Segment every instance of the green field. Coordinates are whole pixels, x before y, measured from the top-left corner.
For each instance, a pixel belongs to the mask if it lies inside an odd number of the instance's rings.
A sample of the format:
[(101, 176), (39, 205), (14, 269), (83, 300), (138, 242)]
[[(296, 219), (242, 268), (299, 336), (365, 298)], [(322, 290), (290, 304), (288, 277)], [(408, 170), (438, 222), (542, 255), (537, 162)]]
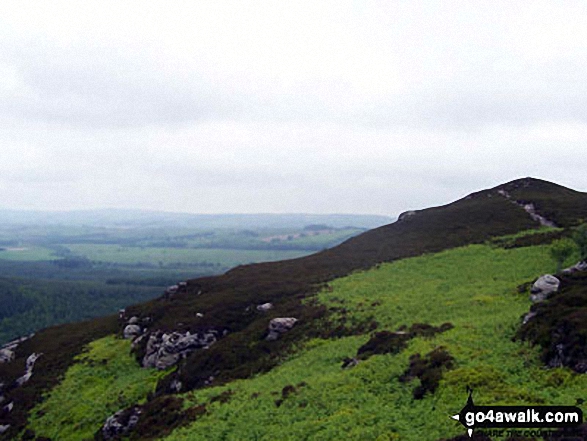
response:
[(0, 259), (7, 260), (31, 262), (29, 261), (37, 261), (54, 260), (58, 258), (52, 250), (44, 247), (36, 246), (24, 246), (20, 247), (0, 247)]
[[(303, 221), (304, 217), (283, 215), (275, 219), (266, 226), (254, 226), (246, 222), (240, 229), (238, 224), (258, 217), (204, 216), (207, 228), (195, 223), (190, 227), (182, 216), (171, 216), (172, 221), (166, 220), (167, 215), (155, 215), (152, 220), (132, 216), (120, 219), (115, 213), (80, 226), (74, 215), (58, 215), (62, 223), (29, 223), (25, 217), (20, 219), (21, 224), (0, 223), (0, 304), (4, 305), (0, 313), (0, 344), (18, 336), (29, 334), (43, 327), (114, 313), (120, 308), (151, 299), (162, 294), (165, 288), (179, 281), (220, 274), (238, 265), (298, 258), (336, 244), (361, 232), (362, 228), (291, 225)], [(347, 219), (328, 216), (317, 217), (340, 222)], [(229, 223), (231, 227), (213, 227), (215, 222), (219, 225)], [(259, 220), (271, 221), (272, 217), (259, 216)], [(278, 226), (277, 220), (285, 222), (285, 226)], [(85, 216), (84, 222), (93, 220)], [(348, 218), (360, 220), (361, 216)]]
[[(377, 321), (377, 331), (391, 331), (420, 322), (437, 325), (450, 321), (455, 328), (430, 338), (417, 337), (408, 342), (408, 346), (397, 354), (374, 355), (350, 369), (340, 369), (343, 358), (353, 357), (370, 336), (366, 334), (335, 338), (313, 338), (301, 343), (281, 365), (266, 373), (244, 380), (183, 394), (184, 408), (207, 410), (190, 425), (175, 430), (166, 440), (297, 440), (302, 439), (401, 440), (414, 441), (431, 440), (463, 434), (464, 429), (448, 417), (465, 406), (467, 386), (474, 387), (476, 404), (524, 404), (573, 405), (587, 387), (587, 377), (563, 368), (545, 370), (538, 356), (538, 350), (512, 339), (530, 303), (527, 293), (519, 294), (517, 286), (555, 269), (546, 246), (505, 249), (484, 245), (474, 245), (386, 264), (333, 281), (330, 288), (318, 294), (316, 299), (333, 310), (329, 320), (350, 329), (365, 322)], [(445, 371), (436, 392), (416, 401), (412, 394), (420, 380), (405, 382), (398, 380), (408, 366), (410, 356), (419, 353), (423, 355), (442, 346), (455, 358), (453, 369)], [(59, 400), (51, 397), (36, 409), (44, 411), (36, 417), (37, 435), (56, 436), (60, 439), (79, 439), (80, 433), (48, 431), (52, 421), (67, 420), (70, 427), (83, 427), (86, 433), (91, 433), (77, 411), (68, 411)], [(85, 377), (75, 365), (53, 394), (73, 394)], [(126, 369), (110, 394), (123, 393), (133, 375), (143, 371), (136, 365)], [(94, 431), (101, 426), (95, 416)]]
[(210, 249), (202, 248), (172, 248), (150, 247), (127, 247), (118, 245), (98, 244), (64, 244), (73, 254), (85, 257), (91, 261), (99, 263), (107, 262), (128, 265), (134, 265), (143, 264), (159, 266), (173, 266), (178, 264), (185, 266), (193, 264), (212, 263), (217, 264), (226, 269), (241, 264), (265, 261), (274, 261), (300, 257), (309, 253), (305, 251), (269, 250)]

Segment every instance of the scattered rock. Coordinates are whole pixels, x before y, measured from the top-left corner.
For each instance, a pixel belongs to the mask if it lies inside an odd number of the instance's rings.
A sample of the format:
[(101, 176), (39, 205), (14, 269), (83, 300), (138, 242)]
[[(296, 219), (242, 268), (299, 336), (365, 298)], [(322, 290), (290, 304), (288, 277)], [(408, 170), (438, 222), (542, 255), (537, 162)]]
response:
[(26, 363), (26, 368), (27, 372), (30, 371), (32, 371), (35, 364), (38, 358), (42, 355), (41, 353), (37, 354), (35, 353), (33, 353), (27, 358)]
[(16, 381), (17, 386), (21, 386), (30, 380), (32, 376), (34, 366), (37, 360), (43, 353), (35, 354), (37, 353), (33, 353), (27, 358), (26, 362), (25, 373), (20, 377)]
[(268, 329), (269, 333), (266, 338), (266, 340), (271, 341), (276, 340), (283, 334), (287, 332), (292, 329), (295, 324), (298, 320), (292, 317), (286, 318), (275, 318), (270, 321)]
[(109, 440), (117, 439), (128, 434), (136, 425), (138, 423), (141, 412), (139, 408), (135, 406), (129, 409), (120, 410), (106, 419), (101, 431), (104, 439)]
[(3, 407), (4, 412), (8, 413), (11, 412), (14, 407), (14, 403), (12, 402), (9, 403)]
[(14, 359), (15, 355), (13, 350), (8, 348), (5, 348), (0, 350), (0, 364), (2, 363), (6, 363), (10, 362)]
[(549, 274), (547, 274), (540, 277), (533, 285), (531, 289), (531, 299), (534, 303), (543, 301), (554, 292), (558, 291), (560, 284), (560, 280), (557, 278)]
[(272, 303), (268, 302), (268, 303), (261, 304), (256, 307), (257, 310), (262, 312), (266, 312), (270, 310), (274, 307)]
[(561, 270), (565, 274), (571, 274), (577, 272), (583, 271), (587, 271), (587, 261), (581, 261), (576, 264), (568, 268)]
[(200, 318), (204, 317), (204, 314), (202, 313), (198, 313), (200, 312), (196, 313), (196, 317)]
[(165, 294), (170, 295), (172, 295), (178, 292), (179, 286), (177, 285), (172, 285), (168, 287), (167, 287), (165, 291)]
[(141, 327), (135, 324), (128, 324), (124, 329), (123, 333), (124, 337), (124, 339), (134, 339), (142, 334), (142, 330)]
[(2, 434), (9, 430), (9, 428), (12, 426), (8, 425), (0, 425), (0, 434)]
[(524, 316), (522, 324), (524, 325), (526, 324), (537, 315), (537, 313), (533, 311), (530, 311)]
[(166, 333), (158, 332), (150, 335), (147, 344), (145, 354), (142, 363), (143, 367), (155, 367), (161, 370), (165, 369), (175, 364), (195, 350), (200, 349), (206, 349), (217, 341), (221, 336), (225, 335), (226, 331), (222, 333), (214, 329), (192, 334), (189, 331), (184, 334), (178, 332)]
[(169, 389), (176, 393), (179, 393), (181, 390), (182, 386), (182, 382), (174, 378), (170, 385)]
[(32, 372), (26, 372), (23, 376), (19, 377), (16, 381), (16, 383), (18, 386), (22, 386), (24, 384), (29, 381), (32, 376)]
[(139, 323), (139, 318), (135, 316), (134, 316), (130, 318), (127, 323), (129, 325), (135, 325)]
[(18, 338), (9, 342), (5, 344), (0, 347), (0, 364), (5, 363), (11, 362), (15, 357), (15, 351), (19, 344), (25, 341), (33, 336), (35, 334), (31, 334), (31, 335), (23, 337)]
[(343, 359), (343, 363), (341, 367), (341, 368), (346, 369), (351, 368), (357, 366), (359, 362), (357, 358), (353, 357), (346, 357)]

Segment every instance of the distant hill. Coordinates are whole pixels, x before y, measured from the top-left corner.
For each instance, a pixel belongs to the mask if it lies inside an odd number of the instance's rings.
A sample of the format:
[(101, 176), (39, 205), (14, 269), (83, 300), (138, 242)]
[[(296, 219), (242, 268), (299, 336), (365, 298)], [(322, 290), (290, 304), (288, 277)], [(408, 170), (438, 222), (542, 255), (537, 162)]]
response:
[[(21, 386), (5, 386), (5, 400), (15, 406), (0, 417), (7, 438), (28, 429), (28, 439), (83, 427), (100, 439), (107, 435), (100, 429), (107, 416), (119, 409), (126, 410), (117, 417), (126, 424), (136, 417), (137, 424), (127, 434), (131, 439), (203, 439), (217, 427), (227, 439), (239, 439), (239, 423), (244, 433), (262, 439), (285, 436), (283, 430), (300, 439), (445, 439), (459, 432), (447, 418), (457, 400), (454, 395), (471, 383), (498, 401), (545, 400), (537, 391), (557, 384), (573, 393), (566, 382), (567, 372), (544, 379), (544, 383), (520, 385), (522, 364), (510, 365), (517, 359), (533, 372), (541, 372), (538, 357), (511, 339), (521, 324), (520, 314), (530, 306), (523, 282), (530, 282), (551, 268), (546, 247), (555, 238), (571, 234), (572, 229), (587, 219), (587, 194), (530, 177), (495, 186), (442, 206), (402, 214), (396, 222), (367, 231), (335, 247), (303, 258), (239, 266), (222, 275), (189, 280), (183, 285), (154, 300), (127, 308), (124, 319), (115, 316), (48, 328), (18, 345), (15, 360), (0, 365), (0, 378), (5, 385), (12, 385), (24, 373), (27, 357), (42, 352), (31, 379)], [(126, 363), (118, 400), (93, 410), (96, 420), (75, 426), (75, 411), (61, 409), (62, 398), (40, 405), (42, 395), (52, 390), (68, 396), (66, 380), (57, 388), (65, 374), (91, 381), (92, 367)], [(138, 366), (150, 357), (162, 363), (175, 360), (178, 366), (143, 380), (156, 390), (125, 397), (131, 377), (153, 372)], [(133, 322), (143, 337), (134, 341), (133, 360), (131, 364), (120, 351), (104, 356), (109, 345), (124, 344), (108, 336), (121, 334)], [(206, 349), (183, 353), (175, 358), (156, 343), (169, 334), (182, 341), (207, 340)], [(435, 433), (410, 433), (413, 420), (428, 415), (434, 427), (418, 422)], [(444, 371), (458, 369), (441, 385), (444, 394), (434, 395)], [(85, 363), (75, 359), (91, 341), (94, 343)], [(192, 435), (173, 436), (175, 427), (193, 428)], [(283, 368), (291, 376), (280, 377), (278, 372), (263, 384), (265, 376)], [(305, 224), (331, 224), (324, 220), (303, 218)], [(365, 424), (384, 405), (382, 416)], [(268, 332), (270, 319), (282, 319)], [(411, 381), (419, 381), (420, 388), (412, 392)], [(584, 377), (567, 382), (584, 385)], [(346, 372), (340, 365), (359, 365)], [(355, 421), (359, 426), (348, 427), (344, 421)]]

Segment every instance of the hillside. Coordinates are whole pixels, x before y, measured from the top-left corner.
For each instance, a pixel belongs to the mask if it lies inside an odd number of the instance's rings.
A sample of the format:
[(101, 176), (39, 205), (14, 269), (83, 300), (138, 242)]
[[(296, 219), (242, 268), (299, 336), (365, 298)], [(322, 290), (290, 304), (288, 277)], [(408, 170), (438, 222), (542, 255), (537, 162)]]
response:
[[(155, 439), (170, 435), (172, 439), (336, 439), (438, 439), (462, 433), (446, 416), (462, 407), (465, 385), (477, 385), (490, 401), (573, 404), (587, 384), (583, 376), (564, 368), (543, 373), (539, 350), (514, 338), (520, 327), (520, 318), (530, 307), (527, 293), (516, 288), (555, 268), (547, 252), (549, 241), (564, 235), (587, 218), (587, 194), (528, 177), (472, 194), (448, 205), (405, 213), (397, 222), (365, 232), (334, 248), (297, 259), (236, 267), (223, 275), (190, 280), (177, 292), (128, 308), (123, 319), (113, 316), (45, 329), (17, 346), (14, 361), (0, 364), (3, 400), (14, 405), (0, 415), (5, 438), (83, 439), (98, 433), (107, 416), (126, 408), (126, 423), (138, 416), (138, 423), (127, 435), (134, 439)], [(179, 339), (188, 335), (211, 339), (207, 350), (193, 350), (175, 366), (160, 371), (140, 367), (164, 332), (176, 332)], [(429, 383), (408, 370), (411, 362), (432, 363), (435, 357), (443, 357), (447, 375)], [(296, 325), (273, 340), (266, 340), (269, 320), (282, 317), (296, 317)], [(129, 341), (113, 340), (112, 334), (120, 336), (132, 317), (145, 336), (136, 342), (131, 358)], [(38, 353), (31, 378), (20, 386), (13, 384), (26, 370), (27, 358)], [(585, 293), (580, 276), (565, 281), (576, 297)], [(413, 429), (407, 427), (422, 414), (432, 415)], [(344, 359), (359, 361), (353, 369), (340, 369)], [(410, 339), (393, 340), (397, 330), (404, 330)], [(270, 302), (274, 308), (264, 311), (256, 307)], [(69, 401), (78, 405), (67, 410), (62, 406)], [(82, 402), (96, 402), (82, 412)], [(551, 221), (557, 228), (540, 225)], [(414, 378), (421, 386), (415, 393)]]

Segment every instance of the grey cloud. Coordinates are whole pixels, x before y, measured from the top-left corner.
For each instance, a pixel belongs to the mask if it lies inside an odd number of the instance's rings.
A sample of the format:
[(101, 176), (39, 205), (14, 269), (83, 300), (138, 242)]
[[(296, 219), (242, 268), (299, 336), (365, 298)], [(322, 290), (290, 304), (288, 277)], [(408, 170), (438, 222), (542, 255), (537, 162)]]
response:
[(17, 118), (92, 128), (143, 126), (154, 124), (169, 124), (191, 122), (209, 118), (211, 114), (218, 111), (218, 99), (214, 96), (217, 92), (203, 81), (199, 82), (197, 72), (190, 75), (191, 81), (182, 82), (180, 78), (170, 77), (142, 60), (134, 60), (89, 47), (69, 50), (57, 48), (42, 54), (37, 48), (25, 49), (12, 59), (24, 84), (23, 90), (6, 97), (0, 105), (0, 113)]

